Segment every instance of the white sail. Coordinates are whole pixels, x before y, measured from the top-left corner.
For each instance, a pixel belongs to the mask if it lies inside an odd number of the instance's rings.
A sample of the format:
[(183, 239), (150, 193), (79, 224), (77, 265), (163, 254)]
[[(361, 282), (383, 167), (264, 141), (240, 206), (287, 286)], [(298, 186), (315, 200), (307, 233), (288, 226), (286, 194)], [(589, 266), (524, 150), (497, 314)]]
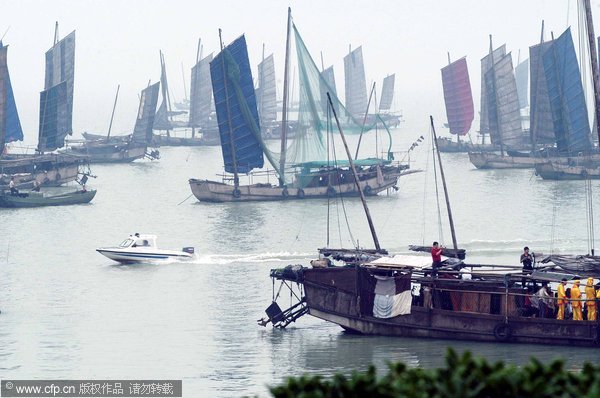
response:
[(395, 73), (384, 78), (383, 82), (381, 98), (379, 105), (379, 111), (389, 111), (391, 107), (393, 101), (395, 81)]
[(345, 105), (346, 109), (355, 117), (360, 117), (364, 115), (367, 110), (368, 97), (367, 94), (365, 72), (362, 51), (362, 47), (357, 48), (344, 57), (345, 85), (345, 97), (346, 95)]
[(276, 85), (275, 67), (273, 54), (271, 54), (262, 61), (258, 66), (258, 87), (256, 91), (258, 110), (260, 119), (262, 124), (274, 121), (277, 119), (277, 108)]

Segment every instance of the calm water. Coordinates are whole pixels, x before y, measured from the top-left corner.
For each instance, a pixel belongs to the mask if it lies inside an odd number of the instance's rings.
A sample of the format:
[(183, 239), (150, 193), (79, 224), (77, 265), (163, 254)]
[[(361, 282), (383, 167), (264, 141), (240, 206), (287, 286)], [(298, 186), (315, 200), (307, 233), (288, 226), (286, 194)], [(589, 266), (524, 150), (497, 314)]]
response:
[[(237, 204), (200, 204), (191, 198), (179, 205), (190, 193), (187, 178), (211, 178), (221, 170), (220, 148), (196, 148), (163, 148), (160, 162), (138, 162), (127, 165), (95, 165), (92, 171), (99, 176), (89, 185), (99, 189), (93, 204), (59, 208), (0, 210), (0, 378), (91, 379), (183, 379), (184, 396), (218, 396), (267, 395), (267, 387), (289, 375), (365, 369), (371, 362), (382, 368), (391, 360), (402, 360), (413, 366), (433, 367), (441, 365), (448, 344), (459, 350), (468, 349), (492, 359), (522, 364), (533, 354), (544, 360), (563, 356), (574, 369), (597, 356), (595, 351), (565, 347), (520, 346), (344, 335), (340, 327), (306, 316), (285, 330), (262, 328), (255, 323), (270, 302), (272, 285), (268, 275), (269, 269), (293, 263), (305, 264), (327, 240), (327, 200)], [(534, 252), (568, 251), (586, 253), (585, 191), (583, 182), (544, 182), (527, 170), (505, 171), (475, 171), (464, 154), (443, 156), (460, 245), (468, 250), (470, 261), (489, 261), (516, 264), (522, 246), (529, 245)], [(418, 173), (401, 179), (399, 192), (374, 198), (369, 203), (382, 246), (393, 252), (406, 252), (409, 243), (428, 243), (439, 238), (436, 200), (432, 173)], [(133, 266), (119, 266), (95, 252), (94, 248), (116, 244), (133, 232), (157, 234), (161, 248), (195, 246), (199, 256), (193, 263)], [(359, 200), (345, 201), (353, 237), (364, 247), (372, 244)], [(331, 245), (351, 247), (342, 207), (331, 205)], [(428, 127), (421, 132), (395, 131), (395, 150), (403, 150)], [(427, 168), (427, 142), (411, 155), (414, 168)], [(374, 144), (368, 142), (364, 153), (374, 152)], [(445, 244), (451, 245), (448, 230), (444, 230)]]

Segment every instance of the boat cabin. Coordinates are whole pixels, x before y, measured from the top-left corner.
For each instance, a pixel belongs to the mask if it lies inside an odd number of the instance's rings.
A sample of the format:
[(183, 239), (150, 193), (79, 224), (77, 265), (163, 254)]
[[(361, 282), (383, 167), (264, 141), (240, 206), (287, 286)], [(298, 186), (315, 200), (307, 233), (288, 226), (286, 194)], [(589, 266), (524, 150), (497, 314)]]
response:
[(156, 235), (141, 235), (136, 233), (136, 234), (130, 236), (119, 245), (119, 247), (124, 248), (146, 247), (157, 248), (156, 239), (157, 239)]

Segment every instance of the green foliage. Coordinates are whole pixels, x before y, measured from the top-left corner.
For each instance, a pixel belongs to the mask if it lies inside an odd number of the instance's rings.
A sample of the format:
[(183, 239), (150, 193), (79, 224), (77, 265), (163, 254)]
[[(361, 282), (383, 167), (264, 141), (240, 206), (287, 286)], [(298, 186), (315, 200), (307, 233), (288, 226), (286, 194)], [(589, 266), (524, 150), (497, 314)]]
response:
[(533, 358), (525, 366), (519, 367), (501, 362), (491, 363), (481, 358), (474, 358), (469, 352), (459, 355), (453, 350), (449, 349), (444, 367), (437, 369), (408, 368), (404, 363), (390, 363), (388, 373), (379, 379), (376, 375), (376, 370), (373, 365), (365, 372), (355, 372), (349, 377), (338, 374), (329, 379), (318, 376), (304, 376), (288, 378), (284, 384), (270, 388), (274, 398), (357, 398), (361, 397), (378, 398), (405, 398), (454, 397), (458, 398), (481, 397), (525, 397), (530, 398), (579, 397), (600, 397), (600, 366), (587, 363), (580, 372), (573, 372), (566, 370), (562, 359), (545, 364)]

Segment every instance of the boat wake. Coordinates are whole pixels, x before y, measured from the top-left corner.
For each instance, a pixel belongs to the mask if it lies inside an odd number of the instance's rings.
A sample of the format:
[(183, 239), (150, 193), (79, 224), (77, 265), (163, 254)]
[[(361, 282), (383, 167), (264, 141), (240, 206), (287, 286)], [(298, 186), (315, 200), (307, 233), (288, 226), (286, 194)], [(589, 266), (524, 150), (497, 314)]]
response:
[(232, 254), (201, 254), (197, 253), (194, 259), (190, 260), (189, 262), (197, 264), (218, 264), (222, 265), (238, 263), (271, 263), (275, 262), (288, 263), (293, 260), (297, 260), (300, 261), (315, 256), (315, 253), (281, 252), (274, 253), (270, 252), (264, 253)]

